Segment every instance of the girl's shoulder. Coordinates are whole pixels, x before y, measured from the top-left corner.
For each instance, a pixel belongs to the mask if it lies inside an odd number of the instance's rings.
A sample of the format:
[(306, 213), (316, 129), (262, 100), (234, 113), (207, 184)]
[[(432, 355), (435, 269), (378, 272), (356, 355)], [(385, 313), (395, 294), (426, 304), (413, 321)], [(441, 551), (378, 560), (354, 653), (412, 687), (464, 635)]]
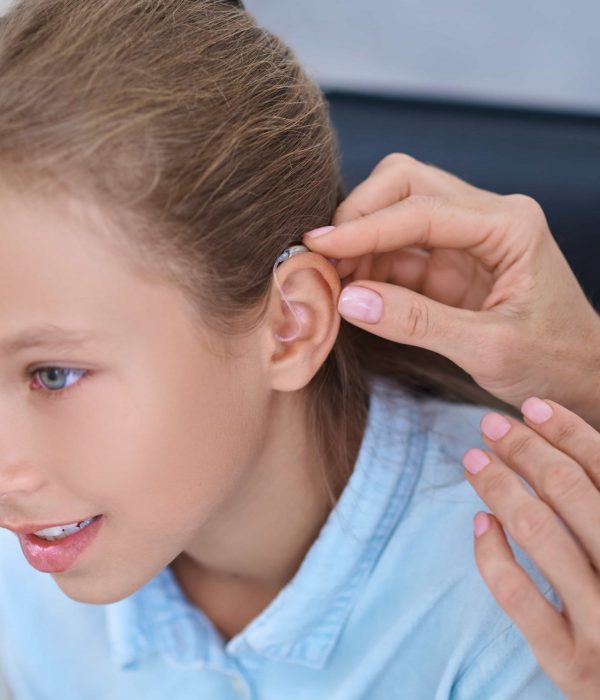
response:
[[(451, 574), (463, 583), (472, 582), (476, 592), (486, 598), (488, 594), (476, 567), (473, 548), (473, 517), (479, 511), (491, 511), (465, 478), (462, 458), (466, 451), (474, 447), (488, 449), (480, 433), (480, 419), (492, 409), (486, 406), (463, 403), (452, 403), (436, 398), (413, 398), (385, 383), (386, 396), (404, 402), (411, 427), (400, 428), (414, 448), (403, 454), (394, 450), (393, 454), (399, 455), (395, 465), (400, 482), (404, 471), (414, 475), (410, 483), (411, 493), (399, 518), (388, 546), (390, 556), (410, 561), (412, 566), (421, 568), (423, 574), (444, 573), (447, 581)], [(528, 556), (521, 550), (507, 533), (508, 538), (517, 559), (544, 591), (549, 591), (550, 585)]]
[[(496, 602), (479, 573), (474, 556), (473, 517), (479, 510), (490, 510), (465, 478), (461, 458), (472, 446), (487, 449), (479, 429), (480, 420), (491, 408), (464, 403), (451, 403), (435, 398), (415, 398), (387, 384), (376, 387), (377, 395), (386, 407), (403, 407), (403, 416), (393, 419), (397, 431), (413, 448), (403, 452), (395, 447), (386, 451), (386, 469), (396, 469), (399, 484), (410, 489), (358, 605), (356, 614), (372, 621), (380, 620), (380, 634), (387, 634), (395, 649), (394, 660), (402, 659), (403, 673), (410, 673), (412, 657), (416, 669), (427, 655), (433, 674), (439, 674), (436, 690), (440, 692), (444, 678), (452, 680), (446, 689), (449, 697), (482, 697), (484, 687), (490, 691), (487, 697), (559, 698), (563, 697), (540, 669), (523, 636)], [(558, 598), (548, 582), (529, 556), (508, 536), (515, 558), (549, 600), (558, 605)], [(392, 454), (398, 455), (396, 461), (389, 461)], [(414, 474), (411, 480), (405, 474)]]

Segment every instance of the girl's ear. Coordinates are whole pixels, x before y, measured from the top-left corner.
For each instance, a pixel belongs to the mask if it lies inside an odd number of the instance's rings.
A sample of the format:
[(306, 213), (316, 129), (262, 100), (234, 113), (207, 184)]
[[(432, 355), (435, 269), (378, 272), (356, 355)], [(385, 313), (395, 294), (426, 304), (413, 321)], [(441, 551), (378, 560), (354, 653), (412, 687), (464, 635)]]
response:
[(298, 390), (308, 384), (323, 363), (333, 347), (338, 334), (341, 321), (337, 308), (338, 300), (341, 290), (341, 282), (335, 269), (327, 259), (320, 255), (308, 252), (294, 257), (279, 265), (277, 273), (281, 288), (277, 284), (272, 285), (271, 298), (265, 321), (265, 360), (268, 365), (267, 372), (271, 375), (273, 388), (284, 391)]

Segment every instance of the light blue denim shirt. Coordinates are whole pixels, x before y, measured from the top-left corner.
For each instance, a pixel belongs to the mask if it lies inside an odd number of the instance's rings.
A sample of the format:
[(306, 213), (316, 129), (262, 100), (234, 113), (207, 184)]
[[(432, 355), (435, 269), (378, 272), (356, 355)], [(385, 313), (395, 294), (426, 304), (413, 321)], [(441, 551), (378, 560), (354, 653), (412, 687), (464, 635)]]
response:
[[(463, 477), (461, 457), (470, 446), (485, 447), (479, 432), (479, 419), (489, 409), (431, 399), (418, 400), (382, 379), (374, 379), (367, 427), (351, 479), (292, 580), (261, 613), (227, 643), (202, 611), (188, 603), (169, 567), (128, 598), (109, 605), (80, 604), (64, 595), (49, 574), (39, 573), (26, 563), (15, 535), (3, 530), (0, 535), (0, 661), (15, 700), (354, 700), (504, 700), (552, 700), (565, 697), (540, 668), (522, 635), (494, 600), (476, 568), (473, 551), (472, 519), (475, 511), (487, 508)], [(520, 549), (515, 554), (550, 601), (559, 606), (555, 592)]]

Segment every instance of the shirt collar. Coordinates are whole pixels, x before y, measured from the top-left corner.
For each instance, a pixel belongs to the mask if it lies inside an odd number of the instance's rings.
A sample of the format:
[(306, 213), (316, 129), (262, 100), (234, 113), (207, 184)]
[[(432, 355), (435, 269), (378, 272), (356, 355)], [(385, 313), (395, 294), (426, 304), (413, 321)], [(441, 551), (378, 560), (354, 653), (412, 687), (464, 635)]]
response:
[(410, 498), (424, 457), (426, 433), (420, 423), (420, 413), (415, 408), (415, 399), (384, 378), (373, 377), (367, 424), (352, 474), (335, 506), (292, 579), (260, 614), (238, 634), (226, 643), (205, 615), (187, 601), (170, 568), (166, 568), (130, 597), (106, 606), (108, 631), (114, 660), (123, 668), (134, 665), (146, 654), (157, 652), (167, 656), (172, 664), (222, 666), (224, 653), (233, 654), (249, 651), (276, 660), (286, 660), (318, 669), (325, 664), (339, 637), (342, 629)]

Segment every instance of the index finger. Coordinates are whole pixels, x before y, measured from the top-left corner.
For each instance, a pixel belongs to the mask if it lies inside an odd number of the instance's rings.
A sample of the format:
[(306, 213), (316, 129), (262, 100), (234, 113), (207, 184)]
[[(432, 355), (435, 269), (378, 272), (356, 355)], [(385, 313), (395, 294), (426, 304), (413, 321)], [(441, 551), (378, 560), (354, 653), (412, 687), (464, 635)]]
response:
[(526, 424), (549, 442), (574, 460), (583, 467), (595, 486), (600, 490), (600, 433), (578, 415), (553, 400), (534, 397), (529, 397), (521, 406)]
[(335, 226), (391, 205), (413, 194), (428, 195), (442, 195), (486, 193), (486, 190), (479, 190), (465, 181), (435, 166), (420, 161), (404, 153), (391, 153), (382, 159), (373, 169), (368, 177), (354, 188), (337, 209), (332, 222)]
[(303, 237), (303, 243), (312, 250), (328, 257), (343, 258), (353, 258), (367, 254), (388, 252), (407, 246), (418, 246), (432, 248), (449, 248), (464, 249), (492, 267), (497, 265), (505, 251), (499, 237), (510, 228), (507, 224), (508, 211), (491, 200), (483, 204), (481, 198), (416, 195), (412, 195), (388, 207), (341, 224), (325, 235), (314, 237), (307, 233)]

